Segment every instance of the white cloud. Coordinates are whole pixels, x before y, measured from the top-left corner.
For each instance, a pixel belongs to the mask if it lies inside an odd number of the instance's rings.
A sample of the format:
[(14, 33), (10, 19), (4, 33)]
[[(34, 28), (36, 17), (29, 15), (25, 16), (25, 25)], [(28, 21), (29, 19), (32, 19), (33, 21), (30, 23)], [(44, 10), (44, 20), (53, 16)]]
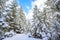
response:
[(29, 10), (31, 8), (28, 6), (25, 7)]
[(27, 20), (31, 20), (33, 17), (32, 18), (33, 14), (33, 11), (31, 10), (29, 10), (28, 15), (26, 17)]

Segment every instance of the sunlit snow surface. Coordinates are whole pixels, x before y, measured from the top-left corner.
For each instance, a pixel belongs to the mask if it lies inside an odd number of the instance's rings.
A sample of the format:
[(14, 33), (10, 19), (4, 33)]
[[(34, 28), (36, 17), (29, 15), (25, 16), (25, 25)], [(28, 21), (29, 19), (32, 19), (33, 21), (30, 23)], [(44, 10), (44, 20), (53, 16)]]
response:
[(21, 34), (16, 34), (15, 36), (8, 38), (2, 39), (5, 40), (42, 40), (40, 39), (29, 37), (27, 36), (29, 35)]

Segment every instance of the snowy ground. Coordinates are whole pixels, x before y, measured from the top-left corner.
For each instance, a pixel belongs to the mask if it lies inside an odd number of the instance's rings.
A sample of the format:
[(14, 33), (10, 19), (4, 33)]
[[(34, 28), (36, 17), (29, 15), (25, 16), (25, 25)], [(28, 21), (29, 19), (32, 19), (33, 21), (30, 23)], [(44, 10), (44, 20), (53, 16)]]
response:
[(21, 34), (17, 34), (12, 37), (3, 39), (4, 40), (42, 40), (40, 39), (29, 37), (27, 36), (29, 35)]

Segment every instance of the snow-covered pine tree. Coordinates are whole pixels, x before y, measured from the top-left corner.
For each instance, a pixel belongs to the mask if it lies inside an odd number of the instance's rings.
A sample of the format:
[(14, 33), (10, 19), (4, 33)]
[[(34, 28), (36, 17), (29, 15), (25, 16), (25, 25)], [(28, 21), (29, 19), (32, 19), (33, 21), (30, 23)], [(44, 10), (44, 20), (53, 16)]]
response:
[(27, 26), (26, 21), (25, 15), (21, 7), (17, 5), (17, 4), (16, 0), (10, 0), (5, 3), (11, 2), (9, 3), (11, 4), (7, 4), (6, 7), (6, 9), (7, 14), (6, 19), (7, 23), (8, 21), (9, 27), (7, 27), (7, 29), (8, 31), (13, 30), (14, 30), (14, 32), (18, 33), (22, 33), (27, 31), (27, 27), (26, 24)]
[[(15, 26), (17, 25), (15, 21), (16, 14), (15, 16), (16, 12), (17, 2), (16, 0), (8, 0), (6, 3), (6, 14), (7, 12), (6, 19), (6, 23), (7, 21), (9, 26), (7, 27), (8, 31), (14, 30), (12, 31), (16, 32), (17, 27)], [(8, 3), (9, 2), (11, 3)]]
[[(35, 19), (33, 21), (32, 29), (34, 29), (32, 30), (33, 32), (31, 33), (35, 35), (38, 37), (43, 39), (43, 38), (47, 38), (47, 34), (51, 35), (48, 32), (49, 31), (47, 27), (47, 22), (46, 22), (47, 21), (47, 14), (46, 14), (46, 9), (44, 8), (43, 12), (39, 11), (39, 9), (37, 7), (35, 7), (36, 9), (34, 9), (35, 11), (34, 12), (33, 18)], [(39, 37), (38, 35), (40, 35)], [(33, 31), (33, 30), (35, 30)], [(34, 32), (35, 31), (35, 33)], [(50, 36), (49, 36), (50, 37)]]
[(23, 33), (25, 29), (23, 28), (26, 26), (23, 26), (27, 23), (24, 23), (25, 18), (22, 18), (26, 16), (24, 14), (21, 6), (17, 6), (17, 10), (15, 11), (17, 11), (16, 16), (16, 20), (15, 18), (17, 25), (18, 23), (17, 28), (18, 26), (18, 30), (15, 31), (18, 32)]
[(40, 38), (42, 38), (41, 32), (43, 31), (42, 28), (42, 24), (43, 22), (41, 18), (43, 18), (39, 16), (41, 16), (41, 13), (35, 4), (35, 7), (33, 13), (33, 22), (31, 31), (33, 31), (31, 33), (33, 37)]
[(6, 26), (6, 22), (4, 21), (5, 19), (4, 13), (5, 11), (5, 4), (7, 0), (0, 0), (0, 40), (2, 40), (4, 36), (4, 29)]
[(28, 27), (27, 31), (30, 35), (31, 29), (31, 21), (29, 20), (27, 20), (27, 29)]
[(48, 28), (51, 35), (51, 40), (59, 40), (59, 34), (57, 33), (60, 33), (59, 30), (60, 30), (59, 25), (60, 27), (60, 23), (58, 22), (59, 18), (58, 17), (60, 12), (59, 11), (60, 9), (59, 4), (60, 6), (59, 2), (60, 0), (47, 0), (46, 6), (47, 5), (46, 9), (48, 10), (46, 10), (47, 14), (46, 12), (47, 16), (47, 28)]
[(43, 29), (46, 36), (44, 37), (48, 37), (48, 40), (50, 40), (52, 27), (52, 23), (50, 22), (52, 19), (52, 15), (51, 10), (47, 10), (50, 8), (44, 8), (43, 11), (42, 15), (43, 19), (43, 25), (44, 23)]
[(21, 33), (27, 32), (27, 27), (26, 18), (24, 12), (25, 11), (23, 11), (21, 6), (20, 6), (16, 9), (18, 9), (16, 14), (17, 18), (16, 21), (19, 21), (17, 22), (19, 25), (19, 29)]
[(20, 16), (20, 12), (19, 14), (20, 10), (20, 6), (17, 6), (16, 9), (17, 9), (16, 12), (18, 13), (15, 14), (16, 16), (15, 20), (17, 24), (16, 28), (17, 26), (17, 28), (16, 32), (19, 33), (21, 33), (21, 27), (20, 20), (21, 22)]

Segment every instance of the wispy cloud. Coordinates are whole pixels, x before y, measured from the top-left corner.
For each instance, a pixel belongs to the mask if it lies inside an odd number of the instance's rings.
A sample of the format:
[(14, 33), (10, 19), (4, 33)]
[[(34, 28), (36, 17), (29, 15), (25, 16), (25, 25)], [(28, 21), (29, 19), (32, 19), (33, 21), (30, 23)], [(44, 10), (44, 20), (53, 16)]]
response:
[(31, 8), (28, 6), (25, 7), (29, 10)]

